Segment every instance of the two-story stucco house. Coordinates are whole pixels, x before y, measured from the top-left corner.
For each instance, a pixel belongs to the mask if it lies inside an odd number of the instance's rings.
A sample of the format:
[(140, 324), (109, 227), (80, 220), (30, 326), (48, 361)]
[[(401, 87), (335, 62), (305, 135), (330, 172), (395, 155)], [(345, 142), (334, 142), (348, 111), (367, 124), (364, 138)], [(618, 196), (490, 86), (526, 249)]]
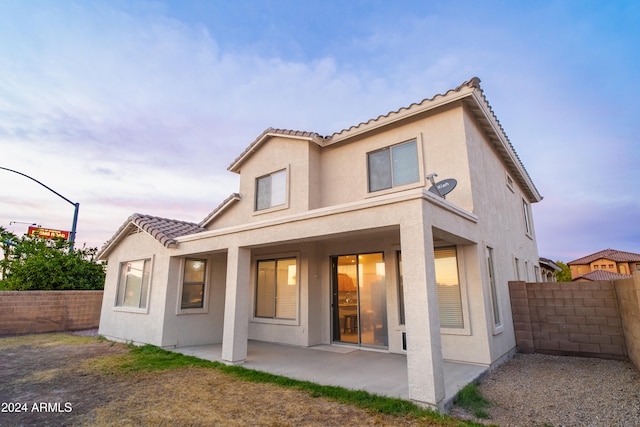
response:
[(151, 344), (168, 348), (221, 342), (223, 362), (242, 363), (247, 356), (248, 339), (305, 347), (318, 345), (353, 346), (406, 355), (410, 399), (440, 408), (444, 397), (442, 360), (492, 366), (514, 352), (515, 344), (507, 284), (525, 269), (537, 268), (539, 259), (530, 205), (542, 199), (474, 78), (452, 90), (325, 137), (313, 133), (268, 128), (231, 163), (229, 170), (240, 175), (240, 188), (198, 224), (136, 214), (130, 217), (98, 254), (108, 265), (99, 333), (109, 339)]

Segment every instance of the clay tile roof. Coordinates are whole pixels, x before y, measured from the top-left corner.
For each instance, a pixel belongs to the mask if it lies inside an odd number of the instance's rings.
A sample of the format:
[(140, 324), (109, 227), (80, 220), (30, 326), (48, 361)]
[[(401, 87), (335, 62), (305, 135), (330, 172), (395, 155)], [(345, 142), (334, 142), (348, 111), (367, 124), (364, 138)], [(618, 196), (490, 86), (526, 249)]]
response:
[(458, 92), (465, 88), (475, 88), (480, 89), (480, 80), (477, 76), (463, 83), (456, 88), (448, 91), (444, 94), (437, 94), (431, 98), (427, 98), (417, 103), (413, 103), (407, 107), (403, 107), (399, 109), (377, 117), (378, 118), (371, 119), (366, 122), (362, 122), (349, 128), (334, 133), (328, 138), (336, 138), (342, 134), (346, 133), (376, 122), (382, 119), (389, 118), (393, 116), (409, 110), (415, 107), (421, 106), (431, 102), (438, 98), (445, 97), (451, 93)]
[(166, 247), (176, 246), (175, 238), (189, 234), (193, 234), (205, 231), (205, 229), (194, 223), (171, 219), (139, 214), (134, 214), (128, 219), (133, 223), (148, 233)]
[(167, 248), (177, 246), (176, 238), (185, 235), (198, 233), (207, 230), (197, 224), (183, 221), (135, 213), (128, 218), (109, 241), (108, 240), (96, 256), (99, 260), (108, 252), (110, 247), (119, 240), (128, 234), (127, 231), (134, 227), (146, 232)]
[(633, 276), (629, 275), (621, 274), (604, 270), (595, 270), (586, 274), (573, 279), (572, 282), (581, 279), (585, 279), (593, 281), (607, 281), (625, 279)]
[(607, 249), (575, 260), (567, 263), (569, 265), (580, 265), (589, 264), (594, 261), (601, 259), (607, 259), (618, 262), (627, 262), (631, 261), (633, 262), (640, 261), (640, 254), (628, 252), (621, 251), (612, 249)]

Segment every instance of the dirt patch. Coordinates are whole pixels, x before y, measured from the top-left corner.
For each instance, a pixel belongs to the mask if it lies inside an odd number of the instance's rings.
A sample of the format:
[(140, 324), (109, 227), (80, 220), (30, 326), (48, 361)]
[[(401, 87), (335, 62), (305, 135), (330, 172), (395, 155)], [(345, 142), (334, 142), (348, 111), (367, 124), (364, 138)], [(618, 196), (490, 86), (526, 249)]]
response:
[(145, 425), (170, 426), (174, 425), (205, 426), (217, 425), (292, 426), (361, 425), (430, 425), (429, 420), (417, 420), (384, 415), (346, 405), (321, 397), (313, 397), (309, 393), (270, 384), (257, 384), (244, 381), (215, 369), (187, 368), (156, 372), (136, 372), (132, 374), (119, 374), (101, 368), (108, 365), (110, 357), (129, 353), (127, 346), (85, 337), (72, 337), (73, 342), (60, 341), (51, 334), (0, 339), (0, 402), (4, 402), (5, 410), (12, 404), (11, 412), (0, 412), (0, 426), (36, 425), (43, 426), (66, 426), (83, 425), (100, 426)]
[(16, 345), (0, 347), (0, 375), (2, 379), (0, 386), (0, 425), (32, 425), (53, 426), (78, 424), (80, 419), (86, 414), (109, 399), (110, 394), (116, 392), (122, 381), (115, 378), (106, 378), (102, 375), (85, 370), (76, 370), (77, 366), (88, 360), (111, 355), (127, 353), (128, 349), (124, 346), (87, 339), (84, 344), (74, 343), (50, 346), (45, 341), (35, 341), (28, 337), (24, 337), (25, 344), (21, 345), (16, 337), (11, 339)]

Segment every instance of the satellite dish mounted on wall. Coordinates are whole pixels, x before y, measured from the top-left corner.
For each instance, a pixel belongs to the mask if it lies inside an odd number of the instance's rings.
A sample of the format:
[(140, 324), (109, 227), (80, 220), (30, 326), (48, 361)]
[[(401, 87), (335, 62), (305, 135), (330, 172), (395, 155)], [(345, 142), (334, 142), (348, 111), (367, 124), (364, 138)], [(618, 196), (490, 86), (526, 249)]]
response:
[(457, 185), (457, 180), (452, 178), (443, 180), (436, 183), (434, 178), (438, 175), (434, 173), (427, 176), (427, 178), (431, 181), (432, 185), (428, 191), (445, 198), (446, 194), (450, 193)]

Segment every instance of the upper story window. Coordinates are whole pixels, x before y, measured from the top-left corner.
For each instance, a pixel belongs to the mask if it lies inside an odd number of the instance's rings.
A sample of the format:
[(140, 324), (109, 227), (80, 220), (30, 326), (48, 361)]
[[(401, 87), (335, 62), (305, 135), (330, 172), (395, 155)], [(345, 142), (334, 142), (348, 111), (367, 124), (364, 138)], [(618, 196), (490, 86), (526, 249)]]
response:
[(286, 203), (286, 169), (284, 169), (261, 177), (256, 180), (256, 201), (255, 210), (257, 211), (287, 204)]
[(418, 153), (416, 140), (410, 141), (368, 153), (368, 170), (369, 192), (374, 192), (411, 183), (417, 182), (419, 178)]
[(117, 291), (116, 304), (117, 307), (146, 308), (148, 295), (151, 271), (151, 259), (137, 260), (120, 263), (120, 272)]
[(495, 273), (494, 262), (494, 253), (493, 248), (486, 246), (485, 248), (485, 252), (487, 263), (487, 268), (490, 288), (491, 296), (492, 311), (494, 324), (494, 331), (502, 325), (501, 314), (500, 310), (498, 293)]
[(511, 176), (507, 173), (506, 174), (506, 184), (509, 189), (513, 192), (515, 191), (514, 188), (514, 182)]

